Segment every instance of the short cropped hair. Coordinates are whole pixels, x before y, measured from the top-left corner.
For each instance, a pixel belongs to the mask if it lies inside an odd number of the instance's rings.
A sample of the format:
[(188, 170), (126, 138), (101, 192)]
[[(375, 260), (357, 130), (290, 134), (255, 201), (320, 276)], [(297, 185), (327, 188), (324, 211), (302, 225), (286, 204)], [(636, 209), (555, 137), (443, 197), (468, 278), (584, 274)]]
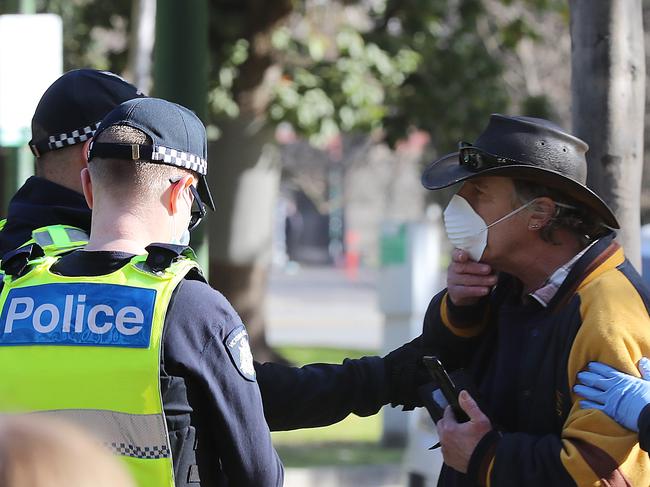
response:
[(594, 217), (592, 213), (570, 197), (559, 191), (534, 182), (516, 179), (513, 181), (515, 190), (515, 205), (521, 205), (540, 197), (547, 197), (558, 203), (566, 206), (557, 206), (554, 216), (540, 231), (540, 235), (543, 240), (553, 244), (557, 244), (554, 235), (558, 228), (563, 228), (571, 232), (576, 236), (583, 247), (607, 233), (609, 231), (600, 218)]
[(63, 148), (46, 152), (36, 159), (36, 172), (37, 176), (52, 180), (59, 180), (62, 178), (70, 178), (75, 177), (78, 181), (79, 175), (79, 162), (76, 161), (81, 157), (80, 149), (82, 144), (76, 144), (72, 146), (67, 146)]
[[(189, 174), (199, 178), (194, 172), (173, 166), (143, 161), (112, 159), (96, 157), (91, 160), (88, 165), (93, 182), (125, 195), (134, 196), (141, 198), (157, 197), (162, 189), (169, 185), (170, 179), (176, 179)], [(96, 140), (101, 143), (115, 143), (148, 145), (152, 143), (151, 138), (139, 129), (123, 125), (115, 125), (103, 130)]]

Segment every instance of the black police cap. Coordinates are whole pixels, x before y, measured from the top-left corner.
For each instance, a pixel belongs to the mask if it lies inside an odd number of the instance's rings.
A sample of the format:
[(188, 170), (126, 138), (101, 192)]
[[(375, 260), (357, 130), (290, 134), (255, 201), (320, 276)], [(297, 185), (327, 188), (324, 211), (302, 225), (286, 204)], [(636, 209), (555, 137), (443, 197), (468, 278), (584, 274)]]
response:
[[(190, 110), (180, 105), (157, 98), (142, 98), (126, 101), (113, 110), (101, 121), (89, 150), (89, 161), (96, 157), (112, 158), (137, 161), (142, 161), (179, 167), (193, 171), (199, 175), (198, 192), (204, 203), (214, 211), (214, 203), (207, 184), (207, 137), (205, 127), (199, 118)], [(103, 131), (112, 126), (127, 126), (140, 130), (152, 139), (152, 145), (107, 143), (97, 141)]]
[(121, 103), (128, 100), (145, 96), (137, 88), (114, 73), (90, 69), (77, 69), (66, 73), (59, 78), (45, 91), (38, 104), (32, 120), (32, 139), (28, 144), (36, 157), (40, 157), (43, 153), (84, 142), (93, 135), (103, 117)]

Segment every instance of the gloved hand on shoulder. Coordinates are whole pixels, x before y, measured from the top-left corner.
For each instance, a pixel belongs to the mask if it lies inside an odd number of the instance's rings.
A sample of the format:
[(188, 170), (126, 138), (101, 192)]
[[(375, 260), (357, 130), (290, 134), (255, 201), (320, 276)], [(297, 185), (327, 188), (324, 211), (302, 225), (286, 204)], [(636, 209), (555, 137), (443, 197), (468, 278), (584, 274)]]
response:
[(638, 432), (638, 422), (639, 416), (644, 407), (650, 403), (650, 359), (643, 357), (639, 362), (638, 367), (642, 377), (638, 378), (619, 371), (609, 366), (599, 362), (590, 362), (586, 371), (579, 372), (577, 376), (578, 382), (574, 387), (575, 393), (585, 398), (579, 405), (584, 409), (591, 408), (601, 410), (624, 427), (631, 430)]

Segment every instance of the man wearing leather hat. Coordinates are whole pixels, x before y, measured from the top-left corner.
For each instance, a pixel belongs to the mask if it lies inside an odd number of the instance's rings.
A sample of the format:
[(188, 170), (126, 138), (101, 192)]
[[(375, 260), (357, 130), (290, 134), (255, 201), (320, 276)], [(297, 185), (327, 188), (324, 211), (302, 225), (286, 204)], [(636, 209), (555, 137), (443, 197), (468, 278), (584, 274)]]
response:
[(421, 182), (428, 189), (435, 190), (462, 183), (444, 213), (445, 229), (454, 248), (447, 274), (447, 288), (433, 298), (425, 316), (424, 341), (434, 345), (443, 364), (451, 371), (464, 368), (474, 383), (475, 399), (463, 390), (458, 399), (471, 421), (459, 424), (449, 407), (437, 425), (445, 463), (438, 484), (444, 486), (650, 485), (650, 461), (638, 447), (636, 435), (613, 422), (600, 411), (580, 409), (572, 390), (577, 372), (596, 359), (638, 376), (636, 362), (650, 351), (649, 293), (614, 239), (618, 221), (606, 204), (586, 186), (588, 145), (549, 121), (535, 118), (494, 115), (474, 143), (460, 142), (458, 151), (436, 160), (425, 169)]

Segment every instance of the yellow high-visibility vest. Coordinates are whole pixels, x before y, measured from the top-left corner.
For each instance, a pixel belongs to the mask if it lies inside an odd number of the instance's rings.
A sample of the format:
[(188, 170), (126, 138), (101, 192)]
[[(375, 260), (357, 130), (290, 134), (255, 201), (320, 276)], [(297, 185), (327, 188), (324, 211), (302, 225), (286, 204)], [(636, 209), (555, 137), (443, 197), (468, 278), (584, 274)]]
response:
[(160, 358), (163, 327), (172, 292), (187, 273), (198, 265), (193, 260), (182, 256), (175, 259), (166, 270), (153, 270), (146, 261), (147, 255), (134, 257), (128, 264), (111, 274), (89, 277), (68, 277), (55, 274), (50, 269), (59, 258), (47, 256), (32, 261), (30, 270), (19, 277), (5, 275), (0, 300), (0, 388), (0, 414), (29, 413), (62, 416), (80, 424), (98, 435), (127, 464), (139, 487), (174, 487), (174, 479), (172, 458), (160, 390)]

